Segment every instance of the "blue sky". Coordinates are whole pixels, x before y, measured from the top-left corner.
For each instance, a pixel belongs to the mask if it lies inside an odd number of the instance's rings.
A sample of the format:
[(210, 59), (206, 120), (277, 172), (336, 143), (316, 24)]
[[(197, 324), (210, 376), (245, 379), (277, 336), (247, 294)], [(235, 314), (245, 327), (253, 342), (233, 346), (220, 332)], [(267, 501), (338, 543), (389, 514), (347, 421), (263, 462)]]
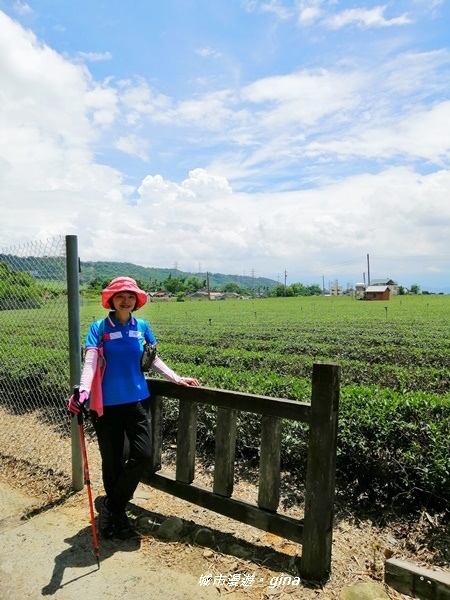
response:
[(368, 253), (371, 279), (389, 277), (407, 287), (416, 282), (424, 289), (450, 289), (450, 0), (415, 0), (388, 2), (321, 0), (147, 0), (64, 3), (60, 0), (27, 2), (0, 0), (0, 203), (0, 245), (2, 249), (58, 235), (78, 234), (81, 260), (116, 260), (150, 266), (261, 276), (304, 283), (341, 282), (345, 285), (366, 279)]

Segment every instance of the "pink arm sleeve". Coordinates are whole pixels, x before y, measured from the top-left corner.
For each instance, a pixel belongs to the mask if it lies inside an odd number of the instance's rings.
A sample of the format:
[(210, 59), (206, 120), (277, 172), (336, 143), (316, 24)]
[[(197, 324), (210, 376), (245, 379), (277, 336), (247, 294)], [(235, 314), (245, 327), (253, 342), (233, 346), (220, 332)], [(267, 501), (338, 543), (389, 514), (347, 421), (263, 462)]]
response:
[(84, 390), (90, 393), (92, 383), (97, 366), (98, 356), (98, 350), (95, 348), (89, 348), (86, 352), (85, 359), (80, 381), (80, 390)]
[(179, 383), (182, 378), (178, 375), (172, 370), (157, 356), (156, 356), (152, 364), (151, 369), (157, 373), (161, 375), (167, 380), (174, 383)]

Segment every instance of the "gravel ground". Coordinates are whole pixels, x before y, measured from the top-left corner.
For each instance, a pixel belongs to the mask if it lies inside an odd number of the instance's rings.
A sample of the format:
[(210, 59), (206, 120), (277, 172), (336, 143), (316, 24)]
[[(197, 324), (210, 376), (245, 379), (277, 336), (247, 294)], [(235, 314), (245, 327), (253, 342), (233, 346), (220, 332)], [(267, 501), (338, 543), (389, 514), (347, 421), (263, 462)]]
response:
[[(86, 492), (82, 491), (45, 510), (36, 509), (30, 518), (20, 519), (22, 515), (39, 506), (39, 498), (26, 497), (23, 493), (0, 481), (3, 518), (0, 523), (0, 598), (39, 598), (51, 596), (59, 600), (79, 600), (80, 596), (122, 600), (124, 596), (136, 600), (152, 597), (173, 600), (220, 598), (256, 600), (299, 598), (338, 599), (344, 586), (362, 582), (378, 582), (383, 585), (384, 558), (391, 555), (425, 566), (429, 551), (423, 546), (417, 545), (415, 552), (407, 550), (394, 531), (384, 531), (367, 522), (339, 519), (336, 524), (333, 547), (332, 576), (324, 586), (276, 584), (280, 577), (291, 572), (294, 559), (301, 554), (301, 546), (228, 519), (140, 484), (130, 508), (130, 514), (140, 534), (130, 541), (99, 540), (100, 566), (98, 571), (94, 552)], [(165, 542), (156, 536), (157, 526), (171, 515), (181, 518), (184, 524), (183, 533), (177, 542)], [(216, 542), (212, 548), (201, 547), (192, 542), (192, 531), (207, 526), (214, 534)], [(236, 544), (248, 552), (247, 558), (238, 558), (232, 553)], [(410, 598), (386, 587), (389, 597), (395, 600)], [(212, 579), (208, 586), (202, 578), (211, 574)]]
[[(17, 428), (12, 428), (7, 414), (3, 414), (0, 423), (0, 598), (40, 598), (48, 596), (63, 600), (84, 597), (138, 600), (151, 597), (179, 600), (217, 598), (256, 600), (303, 598), (338, 599), (344, 586), (365, 582), (376, 582), (383, 585), (385, 559), (392, 556), (425, 567), (448, 571), (450, 556), (449, 530), (445, 515), (432, 515), (425, 510), (407, 520), (384, 516), (377, 519), (359, 516), (337, 503), (334, 533), (331, 577), (325, 586), (277, 584), (281, 576), (290, 575), (295, 582), (295, 563), (301, 552), (301, 546), (222, 516), (140, 484), (130, 508), (130, 513), (139, 534), (131, 541), (100, 540), (101, 569), (97, 570), (93, 547), (86, 490), (71, 495), (67, 464), (70, 459), (70, 445), (52, 430), (39, 427), (42, 439), (19, 435)], [(93, 495), (102, 494), (99, 454), (95, 440), (88, 440), (88, 455)], [(156, 534), (159, 524), (173, 515), (183, 520), (183, 532), (177, 542), (162, 541)], [(235, 496), (244, 500), (255, 501), (257, 489), (246, 470), (236, 481)], [(192, 538), (199, 527), (206, 527), (212, 531), (215, 543), (209, 548), (196, 545)], [(211, 470), (198, 463), (195, 482), (209, 488), (211, 480)], [(302, 507), (292, 493), (285, 512), (296, 517), (302, 516)], [(26, 415), (20, 418), (31, 431), (36, 421), (34, 416)], [(397, 600), (410, 598), (386, 587), (390, 599)], [(283, 496), (289, 498), (289, 480), (283, 480)], [(174, 458), (169, 452), (165, 458), (169, 470)], [(244, 552), (245, 558), (236, 556), (236, 544)], [(48, 466), (50, 453), (55, 466)], [(52, 448), (59, 449), (53, 458)], [(211, 575), (210, 584), (205, 577)]]

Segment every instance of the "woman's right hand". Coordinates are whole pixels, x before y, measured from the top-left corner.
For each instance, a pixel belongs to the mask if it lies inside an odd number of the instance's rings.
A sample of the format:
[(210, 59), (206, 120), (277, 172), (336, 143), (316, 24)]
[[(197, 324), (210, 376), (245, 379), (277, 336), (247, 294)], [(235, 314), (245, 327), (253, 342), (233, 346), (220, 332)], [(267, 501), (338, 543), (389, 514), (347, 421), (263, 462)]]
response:
[(197, 387), (201, 385), (200, 384), (198, 380), (194, 378), (188, 377), (181, 377), (178, 383), (180, 385), (189, 386), (193, 386)]
[(89, 393), (85, 390), (81, 390), (76, 398), (74, 394), (70, 397), (68, 404), (68, 408), (73, 417), (74, 416), (77, 415), (82, 408), (82, 407), (87, 401), (89, 397)]

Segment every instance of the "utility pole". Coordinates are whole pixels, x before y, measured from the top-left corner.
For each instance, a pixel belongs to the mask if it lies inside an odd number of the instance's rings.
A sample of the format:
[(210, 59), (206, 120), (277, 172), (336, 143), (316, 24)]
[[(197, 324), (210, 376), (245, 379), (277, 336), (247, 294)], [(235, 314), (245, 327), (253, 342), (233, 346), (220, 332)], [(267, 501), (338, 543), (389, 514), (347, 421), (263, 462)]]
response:
[(285, 268), (284, 277), (284, 296), (286, 296), (286, 286), (287, 272)]
[(369, 254), (367, 254), (367, 266), (368, 282), (368, 286), (370, 286), (370, 267), (369, 258)]
[(208, 299), (211, 300), (210, 291), (210, 287), (209, 272), (207, 272), (207, 285)]

